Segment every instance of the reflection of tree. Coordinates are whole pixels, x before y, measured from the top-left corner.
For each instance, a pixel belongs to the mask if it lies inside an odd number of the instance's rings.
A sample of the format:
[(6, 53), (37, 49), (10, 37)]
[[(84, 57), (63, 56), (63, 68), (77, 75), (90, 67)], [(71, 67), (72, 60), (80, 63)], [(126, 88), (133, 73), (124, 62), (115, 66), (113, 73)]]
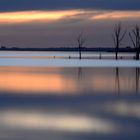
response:
[(78, 67), (78, 80), (82, 79), (82, 68), (80, 67)]
[(138, 68), (136, 68), (136, 93), (140, 92), (139, 91), (139, 77), (140, 73), (139, 75), (140, 69)]
[(119, 68), (117, 66), (116, 71), (115, 84), (115, 88), (118, 95), (120, 94), (120, 86), (119, 73)]

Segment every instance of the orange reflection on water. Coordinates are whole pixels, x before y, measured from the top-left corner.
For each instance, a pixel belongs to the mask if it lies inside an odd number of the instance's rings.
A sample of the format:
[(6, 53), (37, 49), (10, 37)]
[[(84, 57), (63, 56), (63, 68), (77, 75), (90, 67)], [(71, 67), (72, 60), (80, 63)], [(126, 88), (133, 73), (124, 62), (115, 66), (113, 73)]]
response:
[(114, 90), (115, 86), (115, 83), (113, 78), (112, 77), (108, 77), (104, 78), (106, 77), (103, 78), (103, 77), (99, 75), (96, 77), (92, 78), (92, 83), (95, 90), (95, 91), (102, 92), (111, 92), (111, 93), (115, 91), (115, 88)]
[(70, 79), (68, 80), (61, 75), (56, 73), (39, 73), (31, 73), (31, 69), (30, 67), (30, 72), (24, 71), (25, 69), (21, 71), (20, 70), (15, 68), (15, 71), (3, 72), (5, 71), (0, 72), (0, 90), (4, 91), (11, 92), (28, 93), (26, 94), (35, 93), (47, 93), (47, 94), (51, 93), (59, 94), (63, 94), (66, 92), (68, 93), (76, 91), (75, 90), (75, 85), (74, 81)]
[(139, 92), (140, 88), (139, 75), (138, 73), (136, 78), (136, 70), (134, 69), (125, 69), (117, 68), (119, 69), (109, 68), (101, 68), (103, 69), (97, 68), (51, 68), (45, 67), (47, 68), (37, 67), (0, 67), (0, 93), (3, 92), (13, 93), (36, 94), (53, 94), (57, 95), (78, 94), (86, 94), (91, 93), (89, 94), (110, 93), (121, 93), (119, 92), (126, 93), (130, 92), (132, 93)]

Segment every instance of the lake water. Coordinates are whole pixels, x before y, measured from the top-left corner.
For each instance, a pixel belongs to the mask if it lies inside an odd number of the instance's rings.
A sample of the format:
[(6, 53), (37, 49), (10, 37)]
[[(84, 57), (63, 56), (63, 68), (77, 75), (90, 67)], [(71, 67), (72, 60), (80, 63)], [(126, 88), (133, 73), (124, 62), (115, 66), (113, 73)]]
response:
[(9, 51), (4, 51), (0, 52), (0, 66), (25, 66), (32, 67), (30, 66), (39, 67), (115, 67), (140, 67), (140, 65), (139, 61), (135, 61), (133, 58), (135, 54), (131, 53), (131, 54), (124, 53), (120, 53), (119, 56), (119, 60), (117, 61), (113, 58), (115, 57), (114, 53), (102, 53), (102, 55), (101, 59), (99, 59), (100, 55), (99, 53), (89, 52), (83, 52), (82, 55), (82, 60), (81, 62), (78, 58), (79, 56), (77, 52), (33, 52)]
[[(38, 51), (31, 51), (33, 52), (29, 51), (1, 51), (0, 54), (0, 58), (15, 58), (13, 57), (18, 58), (25, 58), (23, 57), (30, 58), (55, 58), (53, 57), (58, 58), (70, 58), (68, 57), (73, 58), (78, 58), (79, 56), (78, 52), (64, 52), (56, 51), (58, 52), (52, 51), (45, 52), (41, 51), (40, 52)], [(93, 58), (91, 59), (96, 58), (94, 59), (101, 58), (99, 57), (106, 59), (108, 58), (112, 59), (110, 58), (115, 58), (115, 54), (114, 53), (102, 52), (103, 53), (95, 52), (82, 52), (82, 57), (86, 59), (89, 58)], [(135, 53), (119, 53), (118, 56), (120, 59), (122, 56), (122, 59), (133, 59), (133, 58), (135, 55)]]
[(140, 68), (93, 68), (79, 67), (75, 68), (53, 67), (0, 67), (0, 92), (4, 93), (25, 94), (41, 94), (46, 95), (50, 94), (50, 95), (54, 94), (55, 95), (70, 95), (79, 94), (77, 95), (84, 94), (94, 94), (92, 95), (101, 94), (115, 94), (113, 95), (120, 94), (133, 94), (137, 93), (137, 95), (140, 91)]
[[(139, 61), (129, 60), (116, 61), (114, 60), (78, 60), (75, 58), (70, 60), (65, 57), (59, 58), (55, 57), (50, 53), (51, 58), (46, 57), (46, 53), (41, 53), (34, 52), (30, 54), (29, 52), (0, 52), (0, 128), (0, 139), (11, 140), (19, 139), (34, 140), (42, 140), (46, 139), (53, 140), (94, 140), (92, 139), (102, 140), (106, 139), (113, 140), (124, 139), (129, 140), (130, 139), (140, 140), (140, 65)], [(53, 65), (50, 65), (52, 61)], [(88, 62), (88, 65), (84, 64)]]

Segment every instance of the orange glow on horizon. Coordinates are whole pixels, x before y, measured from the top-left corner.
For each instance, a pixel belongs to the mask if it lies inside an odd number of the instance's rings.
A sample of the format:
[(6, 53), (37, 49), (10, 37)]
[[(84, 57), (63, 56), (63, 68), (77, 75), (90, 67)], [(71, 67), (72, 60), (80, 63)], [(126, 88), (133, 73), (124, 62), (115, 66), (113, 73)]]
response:
[(102, 13), (94, 16), (90, 19), (98, 20), (111, 19), (119, 19), (134, 18), (140, 18), (140, 11), (112, 11), (114, 12), (108, 11), (106, 11)]
[(64, 11), (29, 11), (13, 12), (8, 12), (0, 13), (0, 23), (20, 23), (38, 21), (47, 22), (57, 20), (59, 20), (66, 17), (73, 16), (77, 14), (82, 13), (82, 11), (76, 10), (66, 10)]
[(62, 20), (66, 18), (70, 18), (76, 16), (80, 18), (82, 18), (86, 20), (96, 20), (113, 19), (123, 19), (129, 18), (131, 19), (136, 18), (140, 18), (140, 11), (112, 11), (94, 10), (60, 10), (58, 11), (26, 11), (8, 12), (1, 12), (0, 15), (0, 24), (16, 24), (32, 22), (49, 22), (53, 21)]

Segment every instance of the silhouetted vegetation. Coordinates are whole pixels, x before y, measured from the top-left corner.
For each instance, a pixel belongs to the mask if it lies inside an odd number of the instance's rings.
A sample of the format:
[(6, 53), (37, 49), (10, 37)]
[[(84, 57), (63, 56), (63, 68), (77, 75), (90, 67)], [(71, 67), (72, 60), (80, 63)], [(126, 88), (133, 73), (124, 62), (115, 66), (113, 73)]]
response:
[(82, 32), (78, 35), (77, 40), (79, 52), (79, 59), (82, 59), (82, 55), (81, 52), (82, 54), (82, 49), (84, 46), (86, 40), (85, 39), (83, 35), (83, 32)]
[(118, 59), (118, 55), (119, 49), (124, 38), (126, 34), (126, 30), (124, 31), (123, 32), (121, 23), (119, 23), (114, 26), (114, 31), (113, 35), (112, 35), (115, 47), (115, 55), (116, 61)]
[[(6, 47), (2, 47), (1, 46), (0, 51), (77, 51), (78, 53), (79, 49), (80, 48), (74, 47), (70, 47), (68, 48), (64, 47), (60, 47), (54, 48), (56, 47), (50, 48), (22, 48), (14, 47), (10, 48)], [(103, 47), (104, 48), (99, 47), (101, 48), (97, 47), (96, 48), (94, 47), (95, 48), (89, 47), (91, 48), (83, 47), (82, 46), (81, 51), (88, 52), (100, 52), (98, 53), (103, 52), (115, 52), (115, 48), (111, 48), (107, 47), (109, 48), (105, 47), (107, 48)], [(135, 52), (135, 48), (130, 48), (127, 47), (123, 48), (119, 48), (119, 52)]]
[(129, 33), (130, 38), (136, 51), (136, 60), (139, 60), (140, 58), (139, 56), (140, 52), (140, 29), (138, 25), (136, 25), (134, 29), (133, 28), (132, 32)]
[[(134, 28), (129, 34), (129, 36), (133, 45), (133, 47), (129, 46), (131, 45), (121, 47), (122, 45), (122, 43), (126, 35), (126, 30), (122, 28), (122, 24), (120, 22), (116, 24), (115, 25), (113, 30), (112, 39), (113, 37), (114, 46), (116, 47), (104, 47), (99, 46), (95, 47), (90, 46), (90, 47), (85, 46), (86, 39), (85, 38), (83, 32), (79, 33), (76, 39), (77, 43), (77, 47), (69, 46), (71, 47), (59, 47), (41, 48), (30, 48), (26, 47), (26, 48), (15, 47), (11, 47), (1, 46), (0, 51), (68, 51), (70, 52), (75, 51), (79, 53), (79, 58), (81, 61), (82, 57), (82, 51), (87, 52), (94, 52), (99, 53), (99, 57), (97, 58), (101, 59), (104, 58), (102, 54), (102, 52), (115, 53), (115, 57), (116, 61), (118, 58), (118, 54), (119, 52), (128, 53), (132, 53), (135, 55), (134, 53), (136, 53), (136, 56), (134, 56), (130, 55), (130, 57), (128, 56), (130, 59), (131, 56), (136, 59), (137, 60), (139, 60), (140, 58), (140, 28), (137, 24)], [(127, 57), (120, 56), (121, 59), (123, 59)], [(70, 56), (67, 58), (71, 59), (72, 57)], [(90, 58), (94, 58), (96, 57), (92, 57)]]

